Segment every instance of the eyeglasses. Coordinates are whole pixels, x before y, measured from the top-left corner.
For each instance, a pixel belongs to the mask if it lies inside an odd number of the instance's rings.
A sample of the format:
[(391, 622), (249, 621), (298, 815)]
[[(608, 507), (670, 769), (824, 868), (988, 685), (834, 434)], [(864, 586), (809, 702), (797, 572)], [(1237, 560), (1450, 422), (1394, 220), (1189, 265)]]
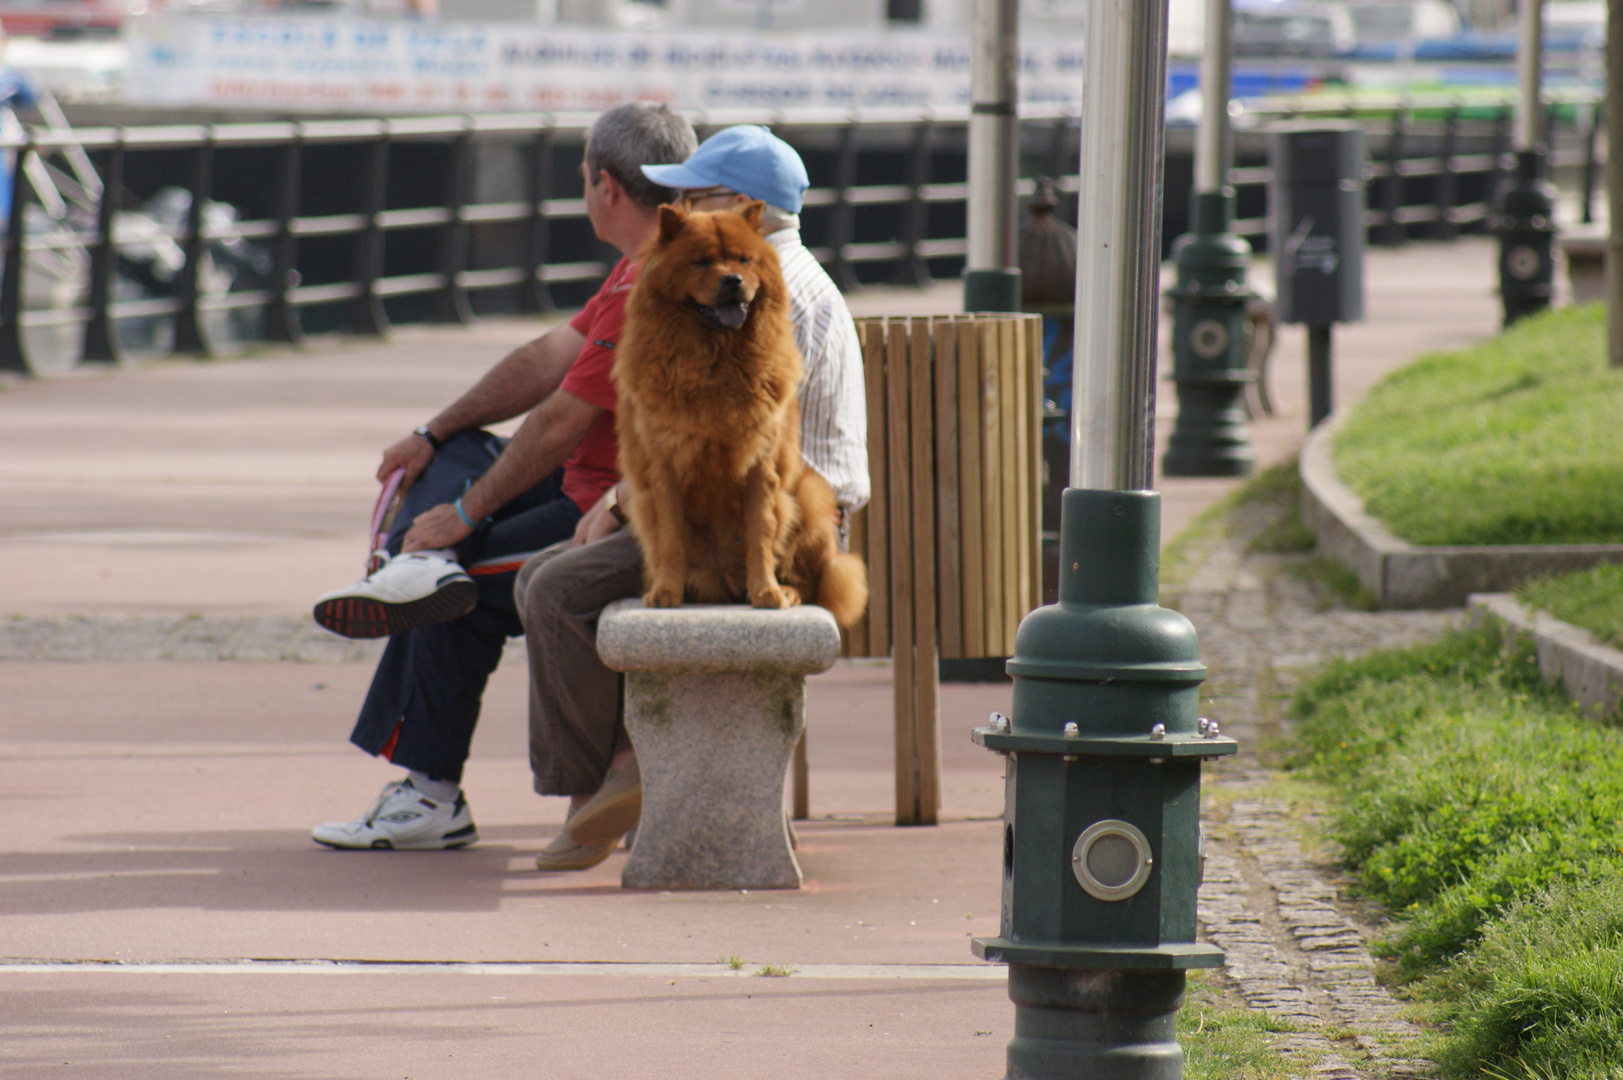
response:
[(684, 190), (682, 201), (685, 208), (690, 210), (695, 208), (697, 204), (713, 199), (734, 197), (736, 193), (730, 189), (719, 186), (709, 188)]

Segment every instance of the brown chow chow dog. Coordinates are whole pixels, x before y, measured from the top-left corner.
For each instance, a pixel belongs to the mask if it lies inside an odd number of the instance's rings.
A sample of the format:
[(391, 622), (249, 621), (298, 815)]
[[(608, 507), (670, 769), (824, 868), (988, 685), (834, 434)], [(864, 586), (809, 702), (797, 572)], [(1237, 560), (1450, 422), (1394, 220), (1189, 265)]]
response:
[(626, 302), (626, 320), (612, 372), (619, 394), (616, 422), (620, 469), (630, 491), (625, 507), (644, 554), (644, 603), (651, 607), (747, 601), (757, 608), (783, 608), (805, 601), (826, 607), (843, 627), (859, 619), (869, 596), (861, 559), (838, 551), (835, 497), (826, 481), (802, 462), (797, 394), (803, 362), (794, 341), (788, 297), (775, 248), (757, 232), (763, 204), (755, 201), (738, 212), (699, 213), (672, 206), (660, 207), (658, 232), (642, 250), (640, 276)]

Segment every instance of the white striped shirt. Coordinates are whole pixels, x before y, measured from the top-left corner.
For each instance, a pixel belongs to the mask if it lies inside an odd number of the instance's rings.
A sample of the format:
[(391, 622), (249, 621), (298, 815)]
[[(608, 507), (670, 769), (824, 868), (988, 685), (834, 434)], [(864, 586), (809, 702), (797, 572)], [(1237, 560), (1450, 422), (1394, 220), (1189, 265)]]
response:
[(871, 497), (866, 439), (867, 422), (863, 363), (854, 321), (837, 287), (803, 244), (797, 229), (783, 228), (765, 237), (777, 249), (789, 295), (796, 343), (804, 359), (804, 375), (799, 389), (803, 458), (831, 485), (838, 505), (847, 512), (862, 508)]

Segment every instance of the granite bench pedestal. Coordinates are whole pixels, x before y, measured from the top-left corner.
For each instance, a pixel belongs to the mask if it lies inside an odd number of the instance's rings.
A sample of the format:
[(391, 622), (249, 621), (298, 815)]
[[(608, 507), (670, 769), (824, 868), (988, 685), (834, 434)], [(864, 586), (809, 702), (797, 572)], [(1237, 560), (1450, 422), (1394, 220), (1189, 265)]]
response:
[(625, 887), (651, 889), (792, 889), (801, 886), (801, 872), (790, 845), (783, 804), (786, 775), (797, 740), (804, 729), (805, 675), (831, 668), (839, 652), (839, 631), (829, 612), (810, 605), (779, 611), (736, 606), (687, 605), (666, 609), (645, 609), (639, 599), (612, 603), (600, 617), (596, 648), (607, 667), (625, 673), (625, 724), (637, 754), (643, 785), (642, 815), (621, 881)]

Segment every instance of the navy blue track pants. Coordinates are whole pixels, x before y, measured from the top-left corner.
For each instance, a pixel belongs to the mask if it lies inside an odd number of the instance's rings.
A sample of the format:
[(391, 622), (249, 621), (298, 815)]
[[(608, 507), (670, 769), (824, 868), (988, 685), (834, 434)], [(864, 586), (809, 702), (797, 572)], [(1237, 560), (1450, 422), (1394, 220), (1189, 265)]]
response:
[[(561, 468), (537, 486), (504, 507), (455, 548), (457, 559), (479, 585), (480, 600), (473, 612), (459, 618), (393, 635), (388, 641), (351, 736), (351, 742), (371, 754), (384, 754), (394, 763), (436, 779), (460, 782), (488, 678), (498, 665), (507, 639), (523, 634), (512, 591), (516, 573), (530, 555), (572, 536), (582, 512), (561, 490)], [(507, 441), (484, 431), (469, 431), (448, 440), (406, 495), (386, 545), (396, 555), (415, 516), (437, 505), (453, 502), (495, 461)]]

